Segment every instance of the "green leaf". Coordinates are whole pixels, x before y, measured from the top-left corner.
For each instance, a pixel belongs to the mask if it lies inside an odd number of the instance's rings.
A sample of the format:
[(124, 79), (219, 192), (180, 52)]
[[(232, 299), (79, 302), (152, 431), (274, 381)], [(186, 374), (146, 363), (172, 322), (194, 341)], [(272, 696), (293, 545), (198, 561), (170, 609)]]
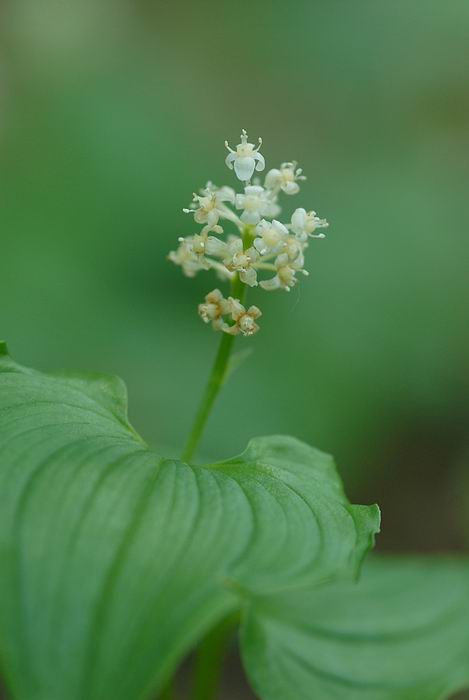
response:
[(331, 457), (291, 437), (285, 436), (273, 436), (253, 439), (243, 454), (228, 461), (206, 466), (214, 473), (223, 474), (237, 483), (246, 500), (246, 519), (251, 518), (255, 528), (241, 559), (234, 564), (233, 575), (241, 585), (247, 586), (252, 593), (273, 591), (287, 587), (318, 583), (340, 576), (355, 578), (366, 553), (374, 543), (374, 535), (379, 529), (379, 512), (376, 507), (350, 506), (345, 497), (342, 485)]
[(17, 366), (2, 349), (0, 357), (0, 655), (13, 697), (26, 700), (139, 699), (161, 686), (174, 666), (207, 630), (231, 611), (241, 608), (253, 595), (354, 574), (378, 527), (378, 509), (351, 506), (345, 498), (331, 458), (289, 437), (255, 439), (240, 458), (203, 468), (159, 457), (148, 448), (127, 422), (125, 388), (119, 380), (98, 376), (47, 375)]
[(308, 700), (312, 698), (338, 700), (438, 700), (469, 684), (469, 562), (442, 558), (396, 559), (367, 561), (360, 583), (339, 582), (328, 586), (257, 598), (246, 612), (242, 634), (242, 651), (245, 666), (254, 688), (262, 700)]

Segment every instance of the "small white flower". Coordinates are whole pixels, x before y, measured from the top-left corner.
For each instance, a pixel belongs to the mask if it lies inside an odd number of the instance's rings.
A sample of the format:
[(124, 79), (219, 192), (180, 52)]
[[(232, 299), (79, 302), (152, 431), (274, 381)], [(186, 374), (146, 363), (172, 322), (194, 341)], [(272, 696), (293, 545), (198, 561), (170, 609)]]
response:
[(236, 151), (230, 148), (227, 141), (225, 141), (225, 147), (228, 149), (229, 153), (225, 160), (226, 165), (233, 170), (233, 166), (238, 179), (245, 182), (249, 182), (253, 174), (254, 170), (261, 171), (265, 169), (265, 162), (264, 157), (258, 152), (262, 144), (262, 140), (260, 137), (257, 148), (252, 143), (248, 143), (248, 135), (243, 128), (241, 136), (241, 143), (236, 146)]
[(224, 298), (220, 290), (216, 289), (205, 296), (205, 303), (199, 304), (198, 308), (198, 312), (200, 316), (205, 323), (212, 323), (213, 328), (216, 330), (221, 330), (224, 324), (223, 316), (231, 313), (232, 307), (230, 301)]
[(240, 218), (243, 223), (248, 224), (256, 224), (260, 221), (262, 217), (266, 217), (270, 218), (276, 216), (280, 211), (280, 207), (269, 197), (269, 193), (260, 185), (250, 185), (245, 187), (245, 193), (236, 195), (235, 203), (237, 209), (244, 209), (243, 213)]
[(303, 269), (304, 261), (303, 256), (294, 260), (290, 260), (287, 253), (283, 253), (278, 256), (275, 262), (275, 266), (277, 270), (277, 274), (269, 280), (260, 282), (260, 286), (267, 291), (272, 291), (278, 289), (284, 289), (288, 292), (297, 283), (296, 274), (297, 272), (301, 272), (306, 275), (309, 273)]
[(180, 244), (177, 250), (169, 252), (168, 259), (177, 265), (181, 266), (185, 275), (189, 277), (194, 277), (199, 270), (206, 270), (211, 267), (204, 257), (204, 248), (203, 241), (201, 236), (194, 236), (180, 239)]
[(224, 264), (229, 271), (234, 271), (238, 272), (240, 279), (249, 286), (257, 286), (257, 273), (254, 267), (260, 256), (257, 250), (252, 247), (244, 251), (242, 239), (234, 236), (227, 245), (226, 256), (223, 260)]
[(235, 261), (240, 260), (241, 256), (244, 252), (243, 247), (243, 243), (241, 238), (237, 236), (230, 236), (227, 243), (226, 242), (225, 255), (223, 261), (228, 269), (235, 269), (236, 267)]
[(231, 315), (232, 319), (235, 323), (232, 325), (225, 324), (222, 329), (225, 332), (232, 335), (236, 335), (240, 333), (245, 336), (250, 336), (258, 332), (259, 328), (256, 321), (262, 314), (259, 308), (253, 305), (248, 310), (241, 304), (239, 300), (231, 297), (228, 298), (231, 305)]
[(257, 251), (262, 255), (269, 253), (276, 253), (280, 251), (289, 235), (288, 229), (280, 222), (274, 219), (272, 222), (267, 221), (264, 219), (256, 226), (256, 237), (253, 244)]
[(184, 213), (193, 213), (195, 221), (200, 224), (206, 224), (204, 232), (212, 231), (216, 233), (222, 233), (223, 229), (218, 224), (220, 217), (238, 220), (234, 213), (223, 203), (227, 202), (234, 203), (235, 193), (233, 189), (228, 187), (216, 188), (210, 181), (202, 191), (201, 195), (193, 194), (193, 200), (189, 208), (183, 209)]
[(295, 260), (297, 264), (304, 265), (304, 256), (303, 252), (307, 245), (306, 243), (300, 240), (295, 236), (289, 235), (285, 242), (284, 248), (282, 252), (287, 253), (289, 260)]
[[(191, 246), (194, 253), (195, 254), (200, 257), (205, 256), (206, 252), (206, 245), (207, 239), (206, 235), (202, 234), (194, 234), (189, 240)], [(183, 242), (185, 239), (182, 239)]]
[(324, 219), (318, 218), (315, 211), (306, 212), (306, 210), (302, 208), (297, 208), (291, 218), (291, 228), (298, 238), (303, 241), (307, 240), (308, 236), (316, 238), (323, 238), (326, 236), (322, 233), (314, 235), (315, 229), (328, 227), (328, 222)]
[(307, 179), (302, 173), (302, 169), (297, 167), (297, 163), (294, 162), (281, 163), (280, 169), (271, 169), (267, 174), (265, 180), (265, 187), (275, 191), (281, 190), (290, 196), (298, 193), (300, 188), (299, 189), (298, 181)]

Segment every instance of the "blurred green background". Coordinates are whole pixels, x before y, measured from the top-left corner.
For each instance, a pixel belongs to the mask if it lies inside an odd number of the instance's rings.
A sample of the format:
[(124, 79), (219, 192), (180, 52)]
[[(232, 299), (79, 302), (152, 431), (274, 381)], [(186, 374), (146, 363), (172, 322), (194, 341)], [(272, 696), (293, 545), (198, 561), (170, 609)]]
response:
[(230, 3), (219, 2), (167, 3), (132, 0), (11, 0), (0, 9), (0, 132), (1, 166), (0, 331), (18, 361), (46, 370), (65, 367), (116, 373), (127, 381), (132, 423), (156, 449), (177, 455), (188, 430), (219, 339), (197, 318), (196, 305), (216, 284), (207, 272), (190, 281), (164, 258), (179, 236), (194, 233), (193, 223), (180, 211), (207, 180), (235, 185), (234, 176), (224, 166), (224, 138), (236, 144), (242, 126), (255, 138), (262, 134), (268, 167), (297, 158), (309, 177), (293, 205), (314, 208), (331, 222), (327, 240), (310, 246), (307, 265), (312, 275), (289, 294), (253, 292), (251, 299), (263, 306), (262, 331), (253, 340), (238, 340), (239, 347), (253, 346), (254, 353), (230, 381), (211, 420), (203, 446), (204, 455), (218, 459), (239, 452), (253, 434), (291, 433), (335, 455), (352, 498), (380, 502), (384, 510), (380, 549), (445, 550), (463, 547), (462, 504), (459, 483), (467, 464), (469, 359), (469, 88), (469, 3), (465, 0), (373, 0)]
[[(202, 452), (217, 459), (239, 452), (252, 435), (281, 432), (293, 434), (335, 455), (352, 498), (381, 503), (384, 530), (377, 544), (380, 550), (442, 551), (464, 548), (464, 482), (468, 494), (469, 284), (469, 3), (465, 0), (299, 0), (295, 2), (226, 2), (162, 3), (143, 0), (4, 0), (0, 9), (0, 331), (18, 362), (44, 369), (71, 368), (112, 372), (124, 378), (129, 388), (131, 420), (155, 449), (177, 455), (188, 431), (219, 339), (196, 316), (195, 306), (215, 284), (208, 273), (189, 281), (164, 258), (179, 236), (194, 233), (193, 224), (180, 210), (207, 180), (234, 185), (234, 176), (224, 167), (224, 139), (234, 144), (243, 126), (253, 138), (262, 135), (268, 167), (297, 158), (309, 177), (294, 205), (315, 209), (332, 223), (326, 240), (312, 245), (307, 259), (311, 276), (289, 294), (252, 294), (263, 309), (262, 331), (253, 339), (238, 344), (255, 350), (227, 386), (207, 431)], [(225, 679), (224, 699), (249, 695), (236, 668)]]

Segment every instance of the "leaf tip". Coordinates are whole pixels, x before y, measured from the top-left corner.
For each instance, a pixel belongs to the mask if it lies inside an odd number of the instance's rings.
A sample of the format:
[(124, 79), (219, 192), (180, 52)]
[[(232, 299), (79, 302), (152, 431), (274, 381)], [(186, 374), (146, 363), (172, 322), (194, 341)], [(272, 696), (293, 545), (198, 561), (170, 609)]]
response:
[(357, 532), (357, 546), (355, 554), (354, 579), (358, 580), (361, 574), (361, 569), (368, 553), (374, 548), (376, 537), (380, 532), (381, 528), (381, 510), (377, 504), (364, 506), (362, 505), (351, 505), (351, 512), (354, 519)]
[(9, 357), (9, 354), (7, 345), (6, 341), (0, 340), (0, 357)]

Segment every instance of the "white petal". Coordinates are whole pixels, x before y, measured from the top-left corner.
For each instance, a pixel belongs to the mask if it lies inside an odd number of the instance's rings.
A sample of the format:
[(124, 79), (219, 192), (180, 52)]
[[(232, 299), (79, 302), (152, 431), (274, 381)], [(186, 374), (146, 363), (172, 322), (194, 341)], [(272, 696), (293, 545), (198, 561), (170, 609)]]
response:
[(246, 284), (251, 287), (257, 286), (257, 275), (256, 271), (252, 268), (248, 268), (248, 269), (239, 273), (240, 279)]
[(285, 193), (289, 195), (293, 195), (298, 193), (300, 189), (298, 184), (295, 182), (287, 182), (282, 188)]
[(253, 245), (260, 254), (263, 255), (266, 250), (266, 247), (264, 242), (262, 238), (256, 238), (253, 243)]
[(233, 335), (238, 335), (240, 331), (239, 327), (236, 324), (231, 326), (228, 326), (228, 324), (224, 323), (221, 328), (222, 331), (228, 334)]
[(276, 264), (277, 269), (281, 267), (287, 266), (289, 261), (288, 255), (285, 253), (280, 253), (282, 254), (278, 255), (275, 261), (275, 266)]
[(227, 253), (227, 244), (214, 236), (207, 237), (207, 239), (205, 248), (207, 255), (220, 257), (224, 257)]
[(220, 318), (213, 320), (212, 325), (213, 329), (217, 331), (222, 330), (225, 328), (223, 327), (227, 324)]
[(302, 208), (296, 209), (291, 218), (292, 229), (296, 234), (300, 236), (304, 234), (304, 228), (306, 220), (306, 210)]
[(254, 319), (256, 319), (262, 316), (262, 313), (260, 309), (256, 306), (252, 305), (248, 310), (248, 314)]
[(226, 186), (222, 186), (217, 192), (217, 197), (218, 201), (223, 202), (227, 201), (233, 203), (235, 198), (235, 191), (230, 187)]
[(263, 171), (265, 168), (265, 160), (263, 156), (258, 152), (256, 152), (255, 156), (254, 156), (257, 161), (256, 168), (257, 171)]
[(288, 236), (288, 230), (285, 226), (285, 225), (280, 222), (279, 221), (274, 219), (272, 222), (272, 226), (277, 232), (283, 236)]
[(246, 250), (246, 255), (250, 258), (251, 262), (255, 262), (258, 260), (259, 256), (258, 252), (254, 247), (250, 247), (250, 248)]
[(258, 185), (252, 185), (245, 187), (245, 194), (248, 195), (253, 195), (260, 196), (264, 193), (264, 189), (262, 186)]
[(208, 212), (207, 221), (207, 223), (210, 228), (214, 226), (218, 223), (219, 217), (219, 212), (215, 209), (213, 209)]
[(235, 161), (236, 157), (235, 153), (229, 153), (225, 160), (225, 164), (231, 169), (233, 169), (233, 161)]
[(278, 186), (279, 180), (281, 177), (281, 173), (279, 169), (271, 169), (267, 174), (265, 180), (265, 187), (272, 188)]
[(230, 302), (232, 319), (236, 321), (239, 316), (245, 313), (245, 308), (237, 298), (229, 297), (228, 301)]
[(264, 290), (269, 291), (273, 291), (280, 288), (281, 286), (280, 281), (278, 276), (276, 274), (276, 276), (272, 278), (269, 280), (262, 281), (261, 280), (260, 285)]
[(228, 244), (229, 254), (234, 255), (243, 251), (243, 242), (241, 238), (236, 236), (232, 236)]
[(197, 209), (194, 213), (194, 219), (197, 223), (201, 224), (207, 222), (207, 213), (205, 210), (201, 209)]
[(250, 180), (254, 171), (255, 161), (253, 157), (237, 157), (234, 163), (234, 169), (237, 176), (240, 180), (245, 182)]
[(245, 203), (245, 195), (243, 194), (236, 194), (235, 201), (235, 205), (237, 209), (244, 209)]
[(240, 218), (243, 223), (250, 224), (254, 225), (258, 223), (260, 219), (260, 215), (258, 212), (254, 212), (244, 211)]

